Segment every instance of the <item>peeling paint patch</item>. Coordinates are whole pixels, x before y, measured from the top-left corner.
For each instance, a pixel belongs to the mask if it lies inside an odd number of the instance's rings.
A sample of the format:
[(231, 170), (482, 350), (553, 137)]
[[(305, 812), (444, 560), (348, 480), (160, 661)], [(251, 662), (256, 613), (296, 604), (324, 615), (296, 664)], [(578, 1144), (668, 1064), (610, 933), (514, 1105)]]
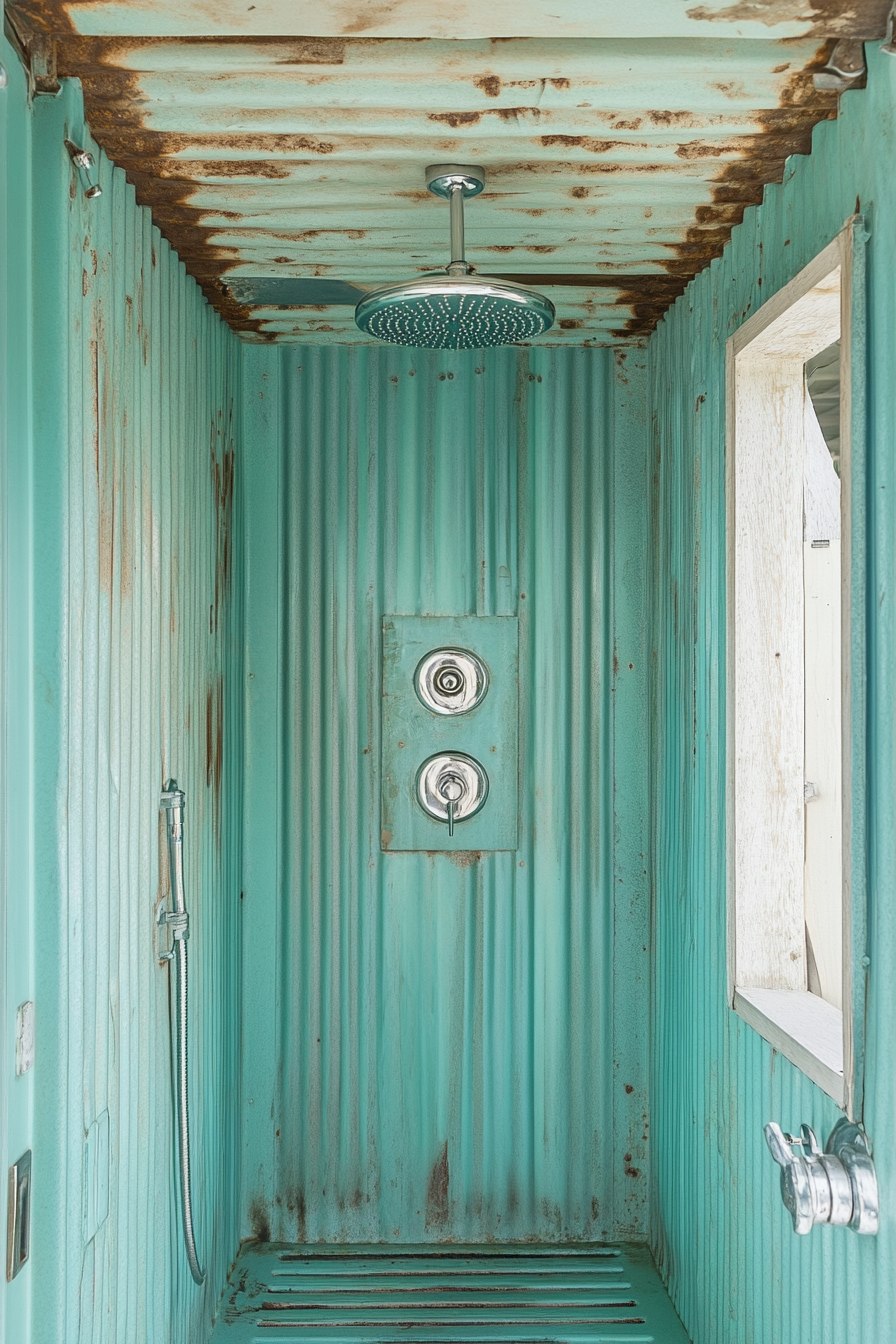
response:
[(499, 96), (502, 86), (502, 82), (499, 76), (492, 74), (485, 74), (476, 78), (474, 82), (476, 86), (488, 97), (495, 98)]
[(734, 0), (736, 2), (718, 7), (703, 4), (686, 10), (687, 17), (693, 21), (729, 24), (758, 23), (768, 27), (787, 25), (795, 22), (806, 22), (806, 35), (820, 35), (829, 36), (834, 33), (871, 38), (883, 34), (881, 25), (886, 23), (886, 5), (879, 0), (854, 0), (847, 6), (839, 0), (817, 0), (798, 9), (788, 0)]

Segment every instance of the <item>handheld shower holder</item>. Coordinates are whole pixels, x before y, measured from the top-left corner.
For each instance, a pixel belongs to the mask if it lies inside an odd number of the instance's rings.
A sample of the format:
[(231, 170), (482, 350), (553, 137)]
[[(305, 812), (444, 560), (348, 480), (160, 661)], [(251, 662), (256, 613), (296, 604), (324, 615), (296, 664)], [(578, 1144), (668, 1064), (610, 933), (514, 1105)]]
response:
[(161, 938), (166, 930), (170, 935), (171, 939), (170, 946), (158, 952), (158, 958), (160, 962), (170, 962), (175, 956), (177, 941), (189, 939), (189, 914), (185, 912), (173, 912), (160, 907), (157, 913), (156, 920)]

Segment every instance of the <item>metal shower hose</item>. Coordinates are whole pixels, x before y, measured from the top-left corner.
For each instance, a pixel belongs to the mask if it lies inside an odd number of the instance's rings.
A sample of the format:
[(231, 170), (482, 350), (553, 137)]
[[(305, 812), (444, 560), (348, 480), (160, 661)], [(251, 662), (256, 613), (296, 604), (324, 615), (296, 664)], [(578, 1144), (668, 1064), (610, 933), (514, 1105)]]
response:
[(159, 922), (170, 930), (172, 937), (171, 951), (162, 954), (169, 964), (169, 1000), (172, 1022), (172, 1062), (174, 1073), (174, 1094), (177, 1128), (183, 1232), (190, 1272), (197, 1285), (204, 1282), (205, 1274), (200, 1265), (196, 1244), (191, 1187), (191, 1154), (189, 1120), (188, 1044), (189, 996), (187, 939), (189, 935), (189, 917), (186, 909), (183, 868), (183, 823), (185, 795), (171, 779), (161, 797), (161, 808), (167, 812), (167, 825), (171, 895), (171, 911), (160, 911)]

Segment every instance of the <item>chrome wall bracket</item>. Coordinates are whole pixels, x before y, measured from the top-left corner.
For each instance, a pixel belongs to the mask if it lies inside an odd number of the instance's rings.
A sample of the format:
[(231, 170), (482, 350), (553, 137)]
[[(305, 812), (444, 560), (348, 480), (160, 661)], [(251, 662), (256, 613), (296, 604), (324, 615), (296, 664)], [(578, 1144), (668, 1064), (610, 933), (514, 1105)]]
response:
[(84, 194), (85, 198), (89, 200), (95, 199), (102, 195), (102, 189), (98, 182), (91, 182), (95, 166), (95, 159), (92, 153), (80, 147), (66, 138), (64, 143), (72, 163), (77, 169), (85, 187)]
[(823, 1153), (812, 1129), (803, 1123), (799, 1137), (785, 1132), (773, 1121), (765, 1126), (765, 1137), (773, 1157), (781, 1168), (782, 1199), (792, 1218), (795, 1233), (805, 1235), (816, 1225), (848, 1226), (858, 1233), (873, 1235), (879, 1231), (879, 1194), (875, 1169), (866, 1137), (854, 1122), (843, 1117), (834, 1128)]
[(30, 1149), (9, 1168), (8, 1177), (7, 1250), (6, 1278), (9, 1283), (15, 1278), (30, 1257), (31, 1218), (31, 1170), (32, 1154)]
[(867, 71), (864, 48), (864, 44), (860, 39), (844, 38), (837, 42), (824, 66), (813, 73), (813, 85), (816, 90), (840, 94), (852, 87), (862, 87), (866, 81)]
[(156, 919), (158, 927), (158, 961), (163, 962), (170, 962), (175, 954), (177, 941), (189, 939), (189, 916), (188, 912), (171, 911), (160, 906), (157, 912)]

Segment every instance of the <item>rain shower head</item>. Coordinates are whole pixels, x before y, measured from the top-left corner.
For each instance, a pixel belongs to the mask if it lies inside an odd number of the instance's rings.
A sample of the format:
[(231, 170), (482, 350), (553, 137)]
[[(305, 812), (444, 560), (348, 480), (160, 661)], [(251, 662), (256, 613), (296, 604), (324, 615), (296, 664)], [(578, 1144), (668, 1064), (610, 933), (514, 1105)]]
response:
[(474, 276), (464, 257), (464, 198), (482, 192), (486, 174), (480, 166), (434, 165), (425, 170), (428, 189), (450, 201), (451, 259), (445, 272), (372, 291), (358, 303), (354, 317), (360, 329), (376, 338), (404, 346), (435, 349), (463, 349), (514, 344), (540, 335), (552, 327), (556, 310), (547, 298), (520, 285)]

